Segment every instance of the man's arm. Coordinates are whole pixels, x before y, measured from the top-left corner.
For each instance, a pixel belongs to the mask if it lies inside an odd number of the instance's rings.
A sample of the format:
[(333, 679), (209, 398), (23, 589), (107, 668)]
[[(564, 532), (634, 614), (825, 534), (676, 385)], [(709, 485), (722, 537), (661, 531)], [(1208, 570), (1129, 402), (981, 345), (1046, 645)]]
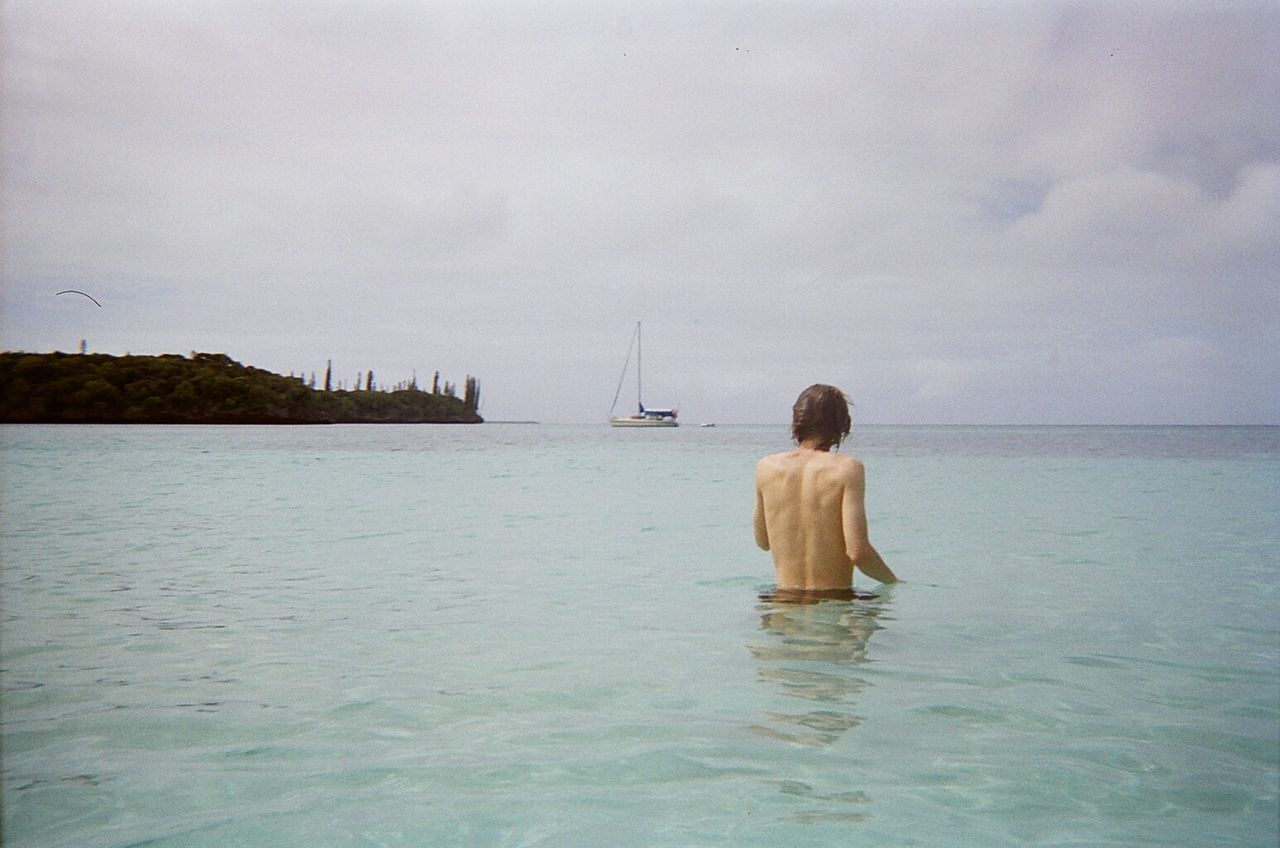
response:
[(758, 465), (756, 475), (756, 484), (755, 505), (753, 519), (754, 533), (756, 544), (763, 550), (768, 551), (770, 547), (764, 511), (763, 497), (760, 486), (760, 479), (762, 472)]
[(847, 555), (857, 568), (873, 579), (885, 584), (897, 582), (897, 578), (870, 542), (865, 507), (865, 469), (860, 461), (854, 460), (845, 484), (842, 506), (842, 524)]

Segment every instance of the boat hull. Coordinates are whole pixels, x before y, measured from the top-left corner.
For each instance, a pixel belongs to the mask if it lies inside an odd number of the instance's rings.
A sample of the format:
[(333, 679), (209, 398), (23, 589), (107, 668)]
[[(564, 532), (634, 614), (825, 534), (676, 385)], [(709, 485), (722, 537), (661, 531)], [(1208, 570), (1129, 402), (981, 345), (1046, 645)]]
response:
[(612, 418), (609, 423), (613, 427), (650, 428), (670, 428), (679, 427), (678, 422), (674, 419), (636, 418)]

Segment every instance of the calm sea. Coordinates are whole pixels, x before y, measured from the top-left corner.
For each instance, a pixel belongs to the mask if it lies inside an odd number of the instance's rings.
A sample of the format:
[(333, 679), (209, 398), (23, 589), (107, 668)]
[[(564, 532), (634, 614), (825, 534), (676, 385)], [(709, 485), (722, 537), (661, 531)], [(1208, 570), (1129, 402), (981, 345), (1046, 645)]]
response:
[(4, 844), (14, 846), (1006, 846), (1275, 846), (1280, 823), (1280, 428), (856, 428), (849, 449), (866, 459), (872, 539), (904, 581), (870, 601), (785, 605), (758, 598), (772, 584), (771, 560), (751, 543), (754, 459), (787, 444), (783, 428), (718, 428), (636, 432), (597, 426), (0, 427)]

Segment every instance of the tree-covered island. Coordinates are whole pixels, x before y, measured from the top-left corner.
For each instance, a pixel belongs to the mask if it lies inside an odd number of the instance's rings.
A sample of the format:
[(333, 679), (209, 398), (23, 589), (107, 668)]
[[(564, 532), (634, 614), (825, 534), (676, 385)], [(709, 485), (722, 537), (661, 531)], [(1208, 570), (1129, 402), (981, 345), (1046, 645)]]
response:
[(481, 423), (478, 380), (468, 376), (461, 399), (451, 383), (440, 385), (438, 373), (429, 392), (418, 388), (415, 379), (388, 391), (374, 387), (372, 373), (357, 390), (331, 389), (328, 372), (322, 389), (298, 377), (288, 377), (242, 364), (221, 353), (130, 355), (4, 352), (0, 354), (0, 423), (155, 423), (234, 424), (389, 423)]

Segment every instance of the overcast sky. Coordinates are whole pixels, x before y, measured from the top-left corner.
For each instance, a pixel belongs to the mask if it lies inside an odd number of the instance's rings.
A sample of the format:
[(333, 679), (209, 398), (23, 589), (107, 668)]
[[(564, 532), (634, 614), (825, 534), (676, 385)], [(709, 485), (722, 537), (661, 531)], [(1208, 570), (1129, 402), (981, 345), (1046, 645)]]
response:
[[(855, 421), (874, 423), (1280, 423), (1280, 3), (518, 2), (225, 2), (12, 0), (0, 6), (3, 60), (3, 348), (144, 353), (211, 351), (269, 370), (321, 375), (330, 358), (338, 380), (372, 368), (378, 382), (478, 376), (486, 418), (589, 422), (608, 416), (635, 321), (644, 320), (645, 403), (680, 407), (685, 422), (785, 423), (795, 394), (812, 382), (837, 383), (856, 400)], [(103, 304), (54, 294), (81, 288)], [(630, 381), (618, 407), (635, 402)]]

